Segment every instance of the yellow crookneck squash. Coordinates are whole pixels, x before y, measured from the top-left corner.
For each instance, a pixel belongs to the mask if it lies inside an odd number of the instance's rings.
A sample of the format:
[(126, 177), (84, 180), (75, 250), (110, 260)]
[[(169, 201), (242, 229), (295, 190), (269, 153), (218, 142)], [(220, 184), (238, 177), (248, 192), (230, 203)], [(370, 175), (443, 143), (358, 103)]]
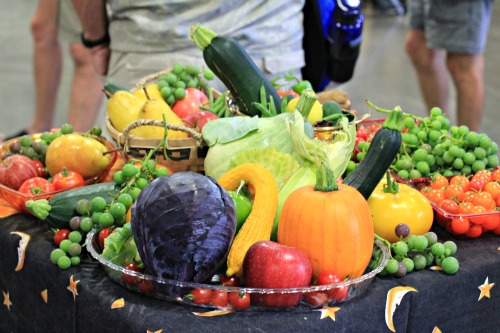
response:
[(314, 277), (324, 270), (334, 270), (341, 279), (358, 277), (363, 274), (369, 263), (373, 251), (374, 235), (373, 219), (367, 202), (357, 190), (350, 186), (342, 184), (337, 184), (330, 169), (323, 165), (318, 169), (316, 186), (304, 186), (292, 192), (285, 202), (282, 210), (278, 228), (278, 242), (283, 244), (301, 249), (307, 254), (312, 264)]

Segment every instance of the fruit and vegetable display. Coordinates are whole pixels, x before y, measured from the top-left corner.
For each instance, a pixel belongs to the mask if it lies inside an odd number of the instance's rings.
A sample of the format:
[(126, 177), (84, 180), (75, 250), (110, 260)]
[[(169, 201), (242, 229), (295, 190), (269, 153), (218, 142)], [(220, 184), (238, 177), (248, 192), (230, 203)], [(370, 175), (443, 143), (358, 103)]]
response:
[[(367, 100), (368, 106), (386, 117), (373, 123), (346, 107), (346, 101), (321, 99), (308, 83), (290, 73), (269, 81), (237, 42), (197, 24), (192, 27), (191, 40), (202, 52), (207, 68), (178, 63), (171, 68), (146, 78), (130, 89), (113, 83), (106, 85), (108, 127), (118, 147), (106, 143), (98, 126), (86, 134), (74, 133), (69, 125), (51, 133), (22, 137), (4, 145), (0, 165), (0, 185), (28, 195), (21, 208), (44, 222), (52, 232), (54, 248), (48, 259), (61, 269), (78, 269), (86, 249), (99, 262), (111, 280), (138, 293), (188, 305), (237, 311), (251, 307), (286, 308), (301, 306), (316, 308), (351, 300), (368, 288), (374, 278), (400, 278), (429, 268), (451, 276), (459, 271), (456, 242), (440, 240), (432, 228), (435, 220), (453, 234), (473, 238), (487, 234), (500, 235), (498, 147), (486, 134), (475, 133), (462, 126), (453, 126), (439, 108), (432, 108), (428, 117), (417, 117), (399, 107), (384, 110)], [(218, 93), (209, 84), (216, 75), (228, 89)]]

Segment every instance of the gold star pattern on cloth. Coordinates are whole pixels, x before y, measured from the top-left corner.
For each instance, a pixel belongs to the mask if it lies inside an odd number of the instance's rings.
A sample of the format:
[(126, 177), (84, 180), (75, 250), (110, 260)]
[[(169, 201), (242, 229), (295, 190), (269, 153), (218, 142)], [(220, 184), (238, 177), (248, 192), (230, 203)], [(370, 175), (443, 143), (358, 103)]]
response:
[(121, 298), (116, 300), (112, 303), (111, 308), (112, 309), (121, 308), (125, 306), (125, 303), (124, 298)]
[(484, 297), (490, 298), (490, 291), (493, 287), (496, 284), (494, 283), (489, 283), (489, 279), (487, 276), (486, 279), (484, 283), (477, 288), (480, 289), (481, 292), (479, 297), (478, 300), (478, 301), (482, 299)]
[(233, 311), (232, 309), (227, 309), (229, 310), (216, 310), (205, 312), (192, 312), (194, 315), (202, 317), (211, 317), (223, 315), (230, 313), (234, 312)]
[(154, 331), (155, 332), (147, 330), (147, 333), (160, 333), (164, 330), (161, 329), (160, 330)]
[(335, 313), (340, 310), (340, 307), (332, 307), (324, 306), (323, 308), (315, 310), (313, 311), (319, 311), (321, 312), (321, 316), (320, 319), (323, 319), (328, 317), (335, 321), (336, 319)]
[(70, 278), (70, 283), (67, 288), (73, 295), (75, 301), (78, 294), (77, 287), (78, 282), (79, 284), (79, 280), (74, 281), (73, 276), (72, 274)]
[(10, 311), (10, 306), (12, 306), (12, 302), (10, 301), (9, 292), (7, 292), (1, 291), (3, 292), (4, 300), (3, 304), (6, 306), (9, 311)]
[(23, 268), (26, 252), (27, 246), (30, 240), (30, 235), (27, 234), (23, 232), (18, 232), (14, 231), (10, 234), (15, 234), (21, 237), (18, 248), (17, 247), (18, 253), (18, 263), (15, 269), (15, 271), (19, 271)]
[(389, 290), (387, 294), (386, 306), (385, 313), (385, 317), (386, 323), (388, 327), (392, 332), (396, 331), (394, 326), (393, 319), (393, 315), (397, 307), (401, 302), (405, 294), (409, 292), (418, 292), (415, 288), (407, 286), (398, 286)]
[(434, 333), (442, 333), (442, 332), (438, 327), (434, 327), (433, 331), (431, 332)]
[(45, 303), (48, 303), (48, 290), (46, 289), (41, 292), (41, 296)]

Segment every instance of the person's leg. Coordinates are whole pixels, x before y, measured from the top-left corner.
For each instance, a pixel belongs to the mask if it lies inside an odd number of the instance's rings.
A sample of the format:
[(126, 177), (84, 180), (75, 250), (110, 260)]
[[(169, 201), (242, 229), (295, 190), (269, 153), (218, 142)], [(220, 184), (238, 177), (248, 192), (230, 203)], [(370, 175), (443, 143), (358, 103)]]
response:
[(58, 7), (58, 0), (40, 0), (34, 16), (31, 22), (31, 28), (34, 44), (34, 54), (33, 58), (35, 91), (35, 113), (27, 130), (30, 133), (36, 133), (46, 131), (51, 129), (53, 121), (58, 89), (60, 81), (62, 66), (62, 59), (61, 48), (58, 39), (57, 19)]
[(101, 106), (104, 94), (102, 93), (103, 84), (95, 71), (92, 57), (89, 50), (79, 43), (74, 43), (70, 45), (71, 56), (74, 62), (74, 73), (72, 83), (68, 119), (68, 123), (72, 124), (75, 131), (84, 132), (90, 129), (96, 122), (97, 115)]
[(448, 98), (449, 94), (448, 83), (448, 75), (445, 63), (444, 52), (440, 50), (429, 48), (423, 31), (416, 29), (410, 29), (405, 42), (405, 48), (415, 68), (421, 93), (428, 110), (436, 106), (441, 108), (445, 114), (448, 112)]
[(449, 53), (447, 57), (447, 66), (456, 88), (457, 96), (457, 119), (458, 125), (464, 125), (468, 126), (470, 130), (479, 131), (481, 122), (484, 104), (484, 58), (482, 54), (473, 55), (456, 53)]

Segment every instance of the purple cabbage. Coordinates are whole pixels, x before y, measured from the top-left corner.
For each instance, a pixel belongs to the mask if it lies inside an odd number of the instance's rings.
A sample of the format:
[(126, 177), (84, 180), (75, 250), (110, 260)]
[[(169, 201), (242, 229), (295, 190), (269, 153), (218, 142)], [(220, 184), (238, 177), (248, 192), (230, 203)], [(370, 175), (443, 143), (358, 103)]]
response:
[(236, 231), (236, 216), (233, 202), (228, 194), (213, 178), (193, 172), (188, 171), (176, 173), (158, 178), (142, 190), (133, 207), (131, 223), (133, 235), (140, 256), (147, 272), (153, 275), (174, 280), (201, 283), (208, 282), (224, 263)]

